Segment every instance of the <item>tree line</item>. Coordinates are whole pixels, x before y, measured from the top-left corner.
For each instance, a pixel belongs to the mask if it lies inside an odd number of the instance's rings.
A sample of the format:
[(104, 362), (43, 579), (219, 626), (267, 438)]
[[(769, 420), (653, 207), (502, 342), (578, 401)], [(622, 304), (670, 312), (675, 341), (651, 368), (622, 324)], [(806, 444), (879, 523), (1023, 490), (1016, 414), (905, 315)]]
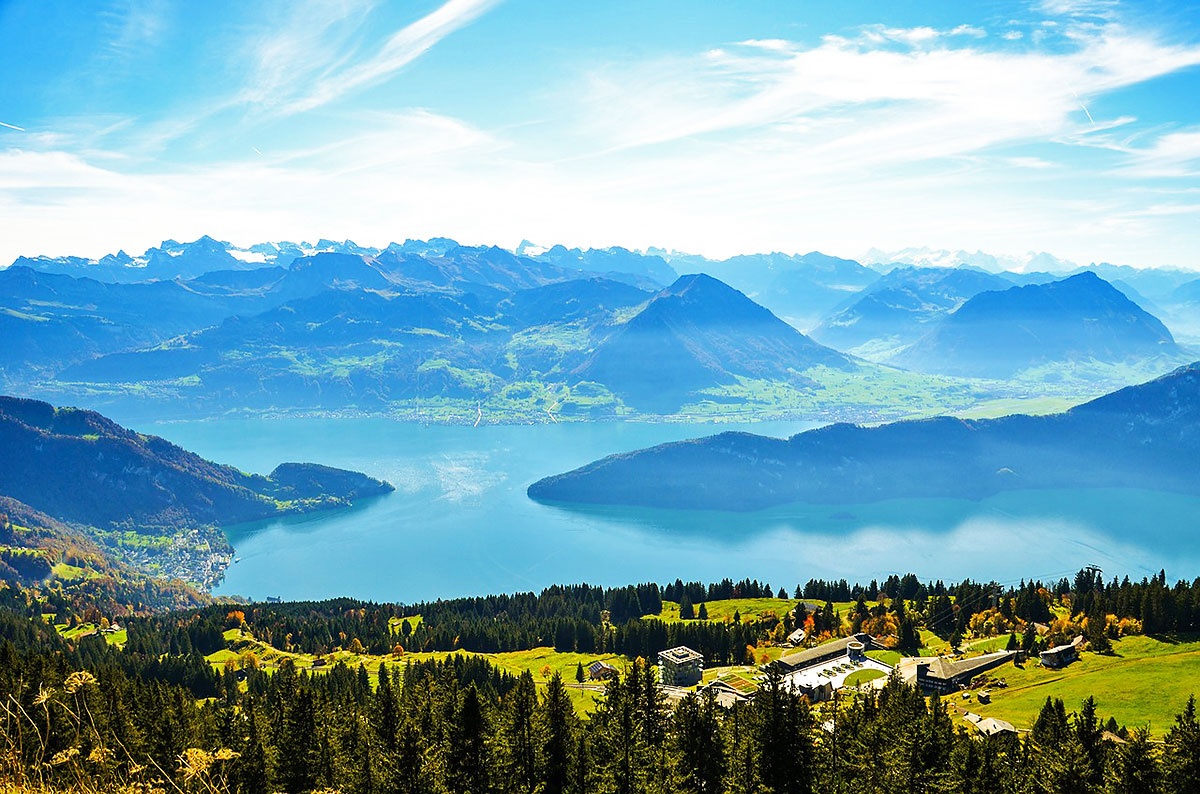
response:
[(1186, 703), (1160, 745), (1139, 729), (1116, 736), (1107, 731), (1090, 698), (1071, 714), (1061, 701), (1049, 700), (1026, 736), (980, 737), (957, 725), (947, 705), (892, 678), (882, 690), (815, 708), (771, 674), (752, 697), (723, 710), (710, 692), (689, 694), (671, 708), (643, 661), (609, 682), (590, 719), (577, 717), (568, 688), (557, 675), (539, 686), (529, 673), (514, 678), (475, 656), (380, 669), (377, 674), (339, 664), (323, 675), (308, 675), (285, 662), (271, 675), (256, 671), (222, 674), (216, 695), (202, 701), (185, 685), (134, 675), (101, 659), (77, 669), (63, 654), (34, 649), (18, 653), (11, 641), (0, 648), (0, 783), (34, 789), (156, 788), (224, 794), (334, 790), (354, 794), (437, 792), (460, 794), (633, 794), (643, 792), (711, 794), (785, 794), (879, 792), (1145, 794), (1192, 791), (1200, 777), (1200, 728), (1192, 699)]

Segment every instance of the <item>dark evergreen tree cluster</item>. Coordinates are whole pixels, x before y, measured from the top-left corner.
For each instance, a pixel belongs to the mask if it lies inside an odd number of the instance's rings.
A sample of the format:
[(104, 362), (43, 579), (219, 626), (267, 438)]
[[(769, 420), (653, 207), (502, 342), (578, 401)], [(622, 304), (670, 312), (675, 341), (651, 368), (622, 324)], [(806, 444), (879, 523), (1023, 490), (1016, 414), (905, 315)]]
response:
[(283, 664), (271, 674), (251, 670), (242, 682), (233, 671), (220, 677), (213, 695), (153, 672), (133, 676), (103, 658), (87, 659), (6, 643), (0, 648), (0, 730), (7, 749), (0, 784), (96, 790), (134, 783), (183, 791), (296, 793), (332, 789), (350, 793), (425, 792), (582, 794), (660, 792), (730, 793), (887, 792), (1128, 794), (1193, 791), (1200, 771), (1200, 729), (1193, 701), (1188, 701), (1163, 741), (1101, 721), (1090, 698), (1076, 714), (1068, 714), (1062, 702), (1049, 699), (1027, 736), (979, 737), (956, 725), (948, 706), (893, 679), (880, 691), (815, 709), (771, 673), (750, 699), (723, 710), (711, 691), (688, 695), (670, 709), (650, 667), (640, 662), (609, 683), (589, 719), (577, 717), (567, 687), (557, 675), (540, 688), (530, 675), (505, 675), (480, 657), (454, 656), (444, 661), (381, 668), (377, 674), (340, 664), (317, 676)]
[(719, 582), (706, 585), (700, 582), (684, 582), (678, 578), (673, 584), (665, 585), (661, 591), (661, 599), (682, 603), (685, 598), (693, 604), (698, 604), (706, 601), (723, 600), (738, 598), (769, 598), (776, 597), (785, 598), (786, 594), (780, 595), (773, 591), (769, 583), (761, 583), (757, 580), (745, 579), (736, 582), (727, 578)]

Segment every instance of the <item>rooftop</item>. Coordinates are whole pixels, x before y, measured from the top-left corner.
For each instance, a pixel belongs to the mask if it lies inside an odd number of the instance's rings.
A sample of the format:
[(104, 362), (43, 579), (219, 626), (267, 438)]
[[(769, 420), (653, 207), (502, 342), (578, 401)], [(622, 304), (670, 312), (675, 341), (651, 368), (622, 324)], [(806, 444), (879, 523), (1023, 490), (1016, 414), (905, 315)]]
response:
[(659, 652), (659, 661), (667, 661), (676, 664), (684, 664), (694, 662), (702, 662), (703, 658), (700, 653), (685, 646), (680, 646)]
[(1016, 655), (1011, 651), (1000, 651), (980, 656), (954, 660), (943, 657), (938, 657), (929, 661), (928, 668), (929, 677), (951, 680), (972, 675), (977, 672), (981, 672)]
[(1072, 642), (1050, 648), (1042, 652), (1043, 655), (1048, 654), (1058, 654), (1066, 652), (1070, 650), (1077, 649), (1084, 639), (1082, 635), (1078, 635)]
[(975, 726), (979, 731), (985, 735), (990, 736), (1003, 733), (1017, 733), (1016, 728), (1011, 724), (1005, 721), (990, 717), (981, 717), (979, 714), (969, 713), (963, 718), (968, 722)]
[(831, 641), (818, 646), (781, 657), (777, 662), (783, 666), (793, 668), (802, 668), (810, 665), (829, 656), (845, 653), (850, 643), (855, 641), (863, 643), (868, 650), (874, 646), (873, 640), (869, 634), (861, 633)]

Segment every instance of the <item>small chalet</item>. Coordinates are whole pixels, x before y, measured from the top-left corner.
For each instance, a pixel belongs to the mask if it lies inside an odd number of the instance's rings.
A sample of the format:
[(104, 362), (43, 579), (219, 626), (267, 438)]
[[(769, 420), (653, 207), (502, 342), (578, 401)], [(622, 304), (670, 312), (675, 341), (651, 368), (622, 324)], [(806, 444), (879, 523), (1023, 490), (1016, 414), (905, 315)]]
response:
[(606, 662), (597, 660), (587, 667), (588, 678), (591, 680), (606, 680), (614, 678), (618, 675), (618, 671), (616, 667)]
[(1081, 634), (1070, 643), (1050, 648), (1040, 653), (1040, 662), (1044, 667), (1055, 668), (1064, 667), (1079, 659), (1078, 650), (1084, 638)]
[(982, 734), (986, 736), (992, 736), (1004, 734), (1017, 735), (1017, 730), (1013, 725), (1005, 721), (989, 717), (981, 717), (979, 714), (969, 713), (964, 716), (964, 720), (971, 724)]

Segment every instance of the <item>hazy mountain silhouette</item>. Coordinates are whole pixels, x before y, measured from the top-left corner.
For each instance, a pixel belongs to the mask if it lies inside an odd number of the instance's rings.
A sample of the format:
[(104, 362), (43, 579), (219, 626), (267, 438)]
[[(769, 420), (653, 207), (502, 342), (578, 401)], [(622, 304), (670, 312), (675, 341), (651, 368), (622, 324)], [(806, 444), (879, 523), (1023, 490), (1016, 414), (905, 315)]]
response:
[(738, 377), (804, 382), (801, 372), (818, 364), (840, 368), (852, 366), (846, 357), (811, 340), (738, 291), (709, 275), (682, 275), (674, 284), (655, 295), (639, 313), (613, 331), (576, 373), (580, 378), (604, 384), (631, 406), (660, 413), (674, 411), (698, 390), (717, 385), (737, 382)]
[(1139, 386), (1130, 386), (1057, 415), (1039, 416), (1016, 415), (994, 420), (967, 420), (945, 417), (865, 427), (840, 423), (782, 439), (739, 433), (726, 433), (607, 457), (575, 470), (538, 481), (529, 488), (529, 496), (541, 500), (691, 509), (752, 510), (790, 502), (845, 504), (908, 497), (980, 498), (1000, 491), (1027, 488), (1083, 488), (1126, 487), (1200, 493), (1195, 467), (1200, 457), (1200, 366), (1198, 362)]
[(962, 376), (1007, 378), (1027, 368), (1050, 363), (1097, 361), (1107, 363), (1142, 361), (1160, 356), (1180, 356), (1180, 351), (1168, 329), (1113, 286), (1089, 271), (1055, 282), (980, 293), (936, 324), (930, 331), (892, 359), (890, 363), (921, 371)]

